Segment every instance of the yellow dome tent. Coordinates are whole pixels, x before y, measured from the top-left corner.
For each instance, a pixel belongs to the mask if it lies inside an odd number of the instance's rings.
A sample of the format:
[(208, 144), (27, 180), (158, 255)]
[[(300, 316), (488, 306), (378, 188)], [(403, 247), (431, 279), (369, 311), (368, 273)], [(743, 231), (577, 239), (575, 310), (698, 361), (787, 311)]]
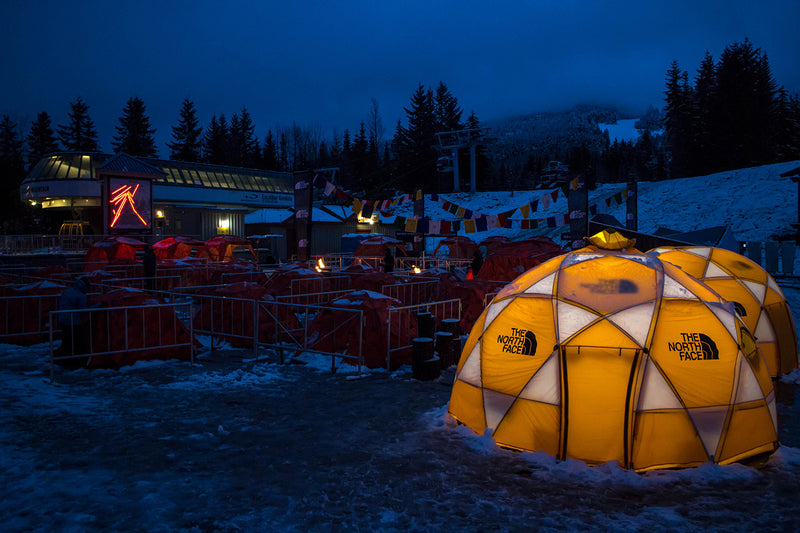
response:
[(758, 264), (746, 257), (726, 249), (706, 247), (659, 247), (648, 252), (679, 267), (685, 272), (702, 281), (714, 290), (724, 299), (734, 303), (737, 312), (754, 336), (764, 355), (771, 377), (777, 377), (798, 367), (798, 349), (794, 321), (784, 295), (772, 276)]
[(704, 462), (728, 463), (777, 449), (776, 401), (767, 368), (757, 344), (731, 305), (699, 281), (669, 263), (644, 254), (605, 250), (594, 245), (559, 256), (531, 269), (506, 286), (486, 308), (471, 331), (459, 362), (447, 412), (480, 434), (488, 430), (499, 445), (527, 451), (543, 450), (561, 459), (574, 458), (593, 464), (616, 460), (621, 466), (641, 471), (659, 468), (696, 466)]

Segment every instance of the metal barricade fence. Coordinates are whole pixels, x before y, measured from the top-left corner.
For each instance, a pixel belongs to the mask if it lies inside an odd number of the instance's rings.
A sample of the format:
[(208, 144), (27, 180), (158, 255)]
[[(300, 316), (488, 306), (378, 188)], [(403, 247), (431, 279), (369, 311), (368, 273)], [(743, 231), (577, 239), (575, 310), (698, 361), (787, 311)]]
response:
[(342, 274), (341, 276), (328, 276), (309, 278), (299, 278), (291, 280), (290, 289), (292, 294), (318, 293), (344, 290), (350, 287), (351, 277)]
[(154, 293), (165, 294), (180, 286), (182, 280), (180, 276), (156, 276), (152, 278), (145, 277), (131, 278), (112, 278), (101, 280), (93, 284), (102, 287), (127, 288), (133, 288)]
[(279, 302), (284, 303), (304, 305), (324, 305), (329, 303), (337, 298), (352, 292), (349, 288), (344, 290), (323, 292), (317, 293), (295, 294), (277, 296), (276, 299)]
[[(307, 352), (331, 356), (331, 368), (334, 373), (336, 357), (355, 360), (360, 375), (364, 360), (362, 351), (364, 318), (362, 310), (316, 305), (304, 305), (275, 301), (260, 300), (259, 305), (260, 313), (267, 316), (267, 322), (274, 322), (274, 334), (269, 337), (263, 336), (259, 339), (259, 344), (270, 347), (279, 352), (280, 362), (284, 363), (284, 351)], [(309, 330), (313, 320), (320, 314), (327, 311), (334, 313), (337, 319), (330, 329), (316, 331), (313, 338)], [(357, 349), (355, 354), (349, 354), (345, 352), (351, 336), (355, 336)], [(330, 346), (329, 350), (320, 349), (319, 346)], [(358, 327), (357, 331), (353, 332), (352, 327)]]
[[(160, 350), (184, 348), (188, 350), (190, 362), (194, 363), (194, 334), (191, 321), (184, 323), (180, 317), (179, 308), (189, 306), (189, 303), (166, 303), (132, 306), (125, 306), (54, 311), (49, 311), (48, 324), (51, 382), (54, 378), (54, 365), (58, 362), (63, 361), (87, 359), (87, 365), (93, 358), (118, 357), (132, 353), (145, 353)], [(76, 340), (73, 336), (68, 355), (56, 355), (55, 344), (56, 333), (59, 329), (59, 315), (79, 313), (86, 325), (86, 338), (80, 341), (86, 351), (75, 354)], [(134, 325), (139, 326), (132, 332)]]
[[(452, 299), (400, 307), (392, 307), (388, 309), (387, 326), (387, 344), (386, 359), (387, 369), (391, 369), (391, 355), (397, 351), (411, 348), (413, 339), (410, 326), (416, 319), (417, 312), (430, 312), (436, 322), (449, 318), (461, 319), (461, 299)], [(392, 331), (396, 332), (393, 340)]]
[(55, 294), (6, 296), (0, 298), (0, 342), (33, 344), (40, 342), (46, 342), (49, 337), (48, 314), (59, 307), (60, 293)]
[[(361, 311), (322, 305), (307, 305), (286, 301), (233, 298), (203, 293), (221, 286), (180, 288), (172, 293), (174, 299), (190, 306), (186, 319), (192, 323), (195, 334), (201, 334), (210, 336), (210, 348), (215, 350), (215, 345), (224, 341), (238, 347), (251, 347), (255, 358), (259, 357), (260, 346), (269, 347), (278, 351), (282, 362), (284, 351), (307, 351), (331, 356), (334, 369), (335, 357), (355, 360), (359, 367), (363, 364), (360, 341), (363, 337), (363, 317)], [(358, 354), (351, 355), (339, 352), (317, 349), (309, 345), (309, 328), (316, 315), (326, 309), (345, 315), (358, 313), (358, 322), (351, 317), (338, 320), (332, 328), (313, 340), (317, 344), (327, 339), (333, 347), (346, 348), (347, 342), (337, 336), (351, 333), (347, 328), (358, 327)], [(295, 295), (288, 298), (297, 298), (308, 295)]]
[(381, 287), (381, 293), (401, 301), (405, 305), (414, 305), (434, 301), (438, 298), (439, 292), (439, 279), (433, 279), (428, 281), (417, 281), (406, 283), (402, 283), (385, 285)]
[(268, 275), (260, 271), (257, 270), (253, 271), (229, 272), (222, 272), (220, 277), (223, 284), (230, 284), (238, 282), (244, 282), (264, 284), (268, 280)]

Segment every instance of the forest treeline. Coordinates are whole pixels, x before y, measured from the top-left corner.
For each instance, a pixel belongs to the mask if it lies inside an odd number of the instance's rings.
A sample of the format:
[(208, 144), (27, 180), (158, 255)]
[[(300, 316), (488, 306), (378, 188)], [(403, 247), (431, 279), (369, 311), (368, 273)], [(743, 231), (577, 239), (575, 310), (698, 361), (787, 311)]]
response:
[[(665, 74), (664, 109), (649, 108), (637, 125), (642, 134), (636, 142), (613, 142), (596, 125), (614, 116), (598, 107), (578, 107), (568, 113), (531, 115), (525, 126), (506, 129), (501, 125), (482, 129), (491, 132), (478, 150), (478, 187), (482, 190), (527, 187), (535, 183), (550, 159), (565, 162), (571, 171), (604, 181), (650, 180), (697, 175), (800, 158), (800, 101), (775, 82), (766, 54), (746, 40), (727, 46), (716, 62), (708, 52), (692, 77), (674, 61)], [(318, 126), (277, 126), (258, 139), (254, 120), (245, 106), (228, 116), (219, 112), (205, 125), (200, 124), (195, 103), (187, 98), (182, 103), (167, 146), (169, 154), (159, 154), (145, 104), (138, 96), (127, 99), (110, 146), (115, 151), (133, 155), (281, 171), (336, 167), (338, 184), (355, 192), (378, 196), (421, 187), (442, 192), (453, 189), (452, 175), (437, 172), (437, 159), (447, 154), (437, 150), (436, 132), (483, 128), (474, 110), (465, 116), (462, 107), (444, 82), (433, 88), (418, 85), (404, 110), (405, 120), (399, 120), (390, 134), (383, 122), (377, 99), (370, 100), (365, 119), (340, 135), (326, 137)], [(4, 115), (0, 123), (0, 170), (5, 191), (20, 182), (41, 157), (53, 151), (101, 151), (101, 147), (88, 104), (79, 96), (71, 104), (66, 124), (54, 126), (49, 112), (41, 111), (23, 136), (20, 126)], [(463, 182), (468, 182), (469, 156), (464, 150), (459, 159)]]

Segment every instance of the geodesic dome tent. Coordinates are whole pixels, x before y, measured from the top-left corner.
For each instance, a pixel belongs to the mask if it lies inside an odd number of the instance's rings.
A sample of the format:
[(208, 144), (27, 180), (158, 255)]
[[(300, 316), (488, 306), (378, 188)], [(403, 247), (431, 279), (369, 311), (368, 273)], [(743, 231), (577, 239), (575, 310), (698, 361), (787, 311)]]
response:
[[(403, 306), (401, 301), (370, 290), (358, 290), (346, 294), (334, 300), (316, 314), (309, 327), (308, 344), (312, 349), (348, 355), (343, 361), (355, 365), (360, 350), (364, 365), (368, 368), (381, 368), (387, 365), (386, 355), (389, 343), (395, 346), (400, 335), (416, 336), (417, 326), (408, 314), (400, 315), (400, 324), (395, 323), (395, 329), (389, 332), (387, 326), (389, 308)], [(411, 352), (410, 347), (392, 353), (390, 360), (391, 368), (395, 369), (404, 364), (411, 364)], [(363, 318), (363, 326), (360, 339), (358, 326), (359, 315), (354, 311), (360, 311)]]
[(511, 242), (497, 246), (485, 258), (479, 273), (473, 273), (474, 276), (489, 280), (510, 281), (529, 269), (553, 257), (564, 253), (563, 249), (549, 238), (545, 237), (536, 237), (528, 240)]
[(376, 235), (364, 240), (359, 244), (354, 255), (358, 257), (376, 257), (383, 256), (387, 248), (392, 248), (394, 257), (401, 256), (406, 256), (406, 254), (403, 241), (382, 235)]
[(206, 258), (211, 261), (228, 261), (233, 260), (237, 251), (249, 252), (248, 257), (256, 258), (255, 252), (249, 240), (233, 235), (218, 235), (206, 241), (204, 245), (198, 251), (197, 257)]
[(777, 377), (798, 367), (798, 349), (793, 317), (784, 295), (772, 276), (758, 264), (746, 257), (725, 248), (699, 247), (659, 247), (648, 252), (679, 267), (685, 272), (704, 282), (726, 300), (732, 302), (743, 321), (754, 335), (764, 355), (771, 377)]
[(89, 249), (84, 259), (83, 271), (87, 272), (102, 269), (107, 265), (115, 263), (132, 264), (136, 264), (136, 251), (143, 248), (147, 245), (140, 240), (124, 236), (110, 236), (92, 244)]
[(498, 445), (529, 451), (542, 450), (561, 459), (574, 458), (593, 464), (616, 460), (622, 467), (643, 471), (659, 468), (695, 466), (707, 461), (728, 463), (777, 449), (776, 401), (766, 364), (755, 340), (732, 307), (708, 287), (671, 264), (644, 254), (605, 250), (590, 246), (552, 259), (532, 269), (505, 287), (480, 316), (467, 339), (458, 367), (447, 412), (480, 434), (489, 429)]
[(165, 238), (153, 244), (153, 249), (158, 260), (174, 259), (178, 259), (191, 256), (193, 249), (196, 253), (201, 247), (205, 245), (205, 241), (199, 240), (192, 237), (184, 236), (174, 236)]
[(433, 256), (444, 255), (439, 253), (442, 248), (448, 249), (447, 257), (454, 259), (472, 259), (475, 251), (478, 250), (478, 244), (470, 238), (464, 236), (454, 235), (446, 238), (439, 242), (434, 251)]

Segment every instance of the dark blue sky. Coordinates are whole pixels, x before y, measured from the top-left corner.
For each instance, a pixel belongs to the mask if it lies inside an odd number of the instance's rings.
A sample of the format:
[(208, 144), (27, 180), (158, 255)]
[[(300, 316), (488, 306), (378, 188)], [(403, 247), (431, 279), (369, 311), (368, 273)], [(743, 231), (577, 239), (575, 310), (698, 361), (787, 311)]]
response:
[(372, 97), (377, 99), (388, 140), (418, 84), (433, 87), (444, 80), (467, 114), (473, 109), (482, 122), (517, 114), (558, 109), (585, 102), (614, 103), (635, 111), (663, 104), (664, 76), (673, 58), (693, 76), (707, 49), (716, 59), (725, 46), (747, 38), (768, 54), (775, 80), (792, 93), (800, 93), (800, 0), (654, 1), (497, 0), (493, 1), (382, 0), (278, 2), (267, 0), (213, 2), (196, 0), (76, 1), (2, 0), (0, 8), (3, 81), (0, 85), (0, 112), (19, 122), (25, 134), (39, 111), (48, 111), (56, 125), (66, 123), (70, 103), (80, 96), (88, 103), (104, 151), (108, 151), (126, 99), (136, 95), (145, 102), (163, 158), (184, 97), (195, 101), (204, 128), (213, 114), (230, 116), (246, 106), (256, 125), (259, 139), (278, 125), (316, 126), (326, 138), (349, 127), (352, 133), (367, 118)]

